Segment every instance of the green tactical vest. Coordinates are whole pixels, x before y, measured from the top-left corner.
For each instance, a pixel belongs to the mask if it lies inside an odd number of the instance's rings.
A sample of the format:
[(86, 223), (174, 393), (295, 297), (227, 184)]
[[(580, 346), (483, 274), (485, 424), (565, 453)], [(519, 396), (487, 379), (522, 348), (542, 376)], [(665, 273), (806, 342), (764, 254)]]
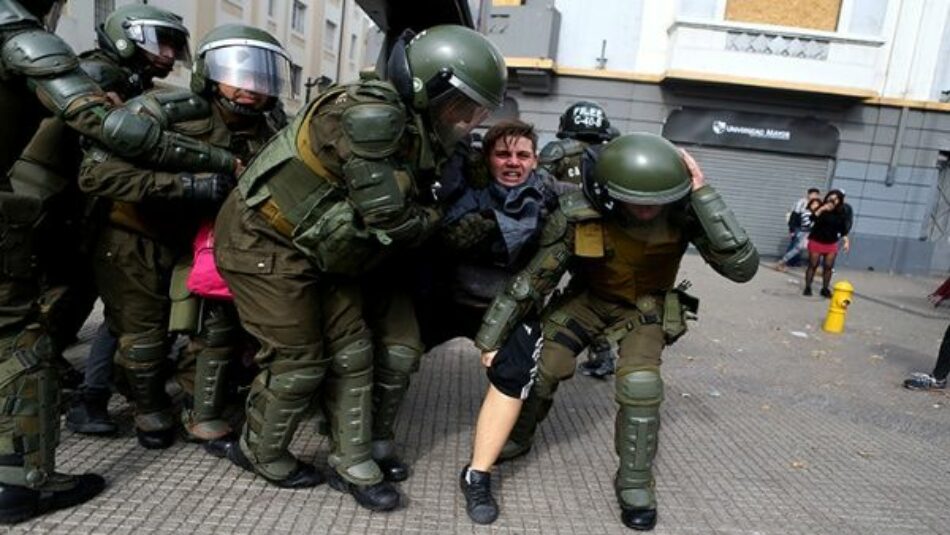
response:
[(589, 144), (573, 139), (560, 139), (548, 143), (542, 150), (539, 157), (541, 166), (550, 173), (558, 180), (576, 184), (580, 184), (582, 180), (581, 173), (581, 164), (583, 153)]

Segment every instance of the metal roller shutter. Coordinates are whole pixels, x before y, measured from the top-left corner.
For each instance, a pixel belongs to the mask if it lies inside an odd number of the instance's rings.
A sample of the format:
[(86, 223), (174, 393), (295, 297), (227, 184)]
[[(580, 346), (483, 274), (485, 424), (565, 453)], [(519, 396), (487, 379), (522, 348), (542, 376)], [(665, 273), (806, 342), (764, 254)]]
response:
[(805, 194), (808, 188), (817, 187), (824, 192), (829, 182), (833, 164), (832, 159), (756, 151), (683, 145), (699, 163), (709, 183), (719, 191), (742, 225), (750, 235), (761, 256), (774, 257), (784, 253), (787, 242), (787, 226), (785, 218), (792, 205)]

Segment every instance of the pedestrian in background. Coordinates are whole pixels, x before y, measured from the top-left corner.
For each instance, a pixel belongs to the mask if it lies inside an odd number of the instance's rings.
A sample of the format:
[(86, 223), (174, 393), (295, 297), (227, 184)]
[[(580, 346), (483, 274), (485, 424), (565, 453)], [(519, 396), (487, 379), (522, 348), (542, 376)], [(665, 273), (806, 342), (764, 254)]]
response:
[(820, 291), (821, 296), (831, 298), (831, 293), (829, 287), (836, 258), (838, 254), (838, 242), (842, 240), (842, 246), (845, 252), (850, 251), (850, 241), (848, 237), (851, 227), (851, 209), (844, 201), (844, 193), (840, 190), (830, 190), (826, 196), (822, 205), (816, 211), (814, 224), (808, 236), (809, 265), (806, 269), (804, 295), (808, 296), (812, 295), (811, 285), (820, 261), (822, 262), (822, 287)]
[(806, 196), (797, 200), (788, 216), (787, 221), (789, 233), (789, 242), (785, 254), (774, 267), (777, 271), (784, 271), (789, 266), (796, 266), (800, 255), (805, 249), (808, 237), (813, 221), (808, 207), (813, 200), (821, 200), (819, 188), (808, 188)]
[(950, 375), (950, 325), (948, 325), (939, 348), (938, 357), (932, 372), (927, 374), (916, 372), (903, 382), (903, 386), (908, 389), (915, 390), (939, 390), (946, 389), (948, 375)]

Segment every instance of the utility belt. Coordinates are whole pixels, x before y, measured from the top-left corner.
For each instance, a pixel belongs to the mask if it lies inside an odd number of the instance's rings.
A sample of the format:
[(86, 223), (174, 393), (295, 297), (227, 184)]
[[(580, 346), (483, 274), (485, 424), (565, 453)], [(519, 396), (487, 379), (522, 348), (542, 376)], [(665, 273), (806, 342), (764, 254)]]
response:
[(691, 282), (684, 280), (675, 288), (663, 293), (645, 295), (638, 298), (635, 305), (639, 313), (636, 318), (621, 325), (609, 328), (603, 333), (610, 342), (618, 342), (628, 333), (639, 326), (658, 324), (662, 327), (667, 345), (671, 345), (684, 335), (687, 331), (687, 320), (697, 320), (699, 299), (685, 292), (691, 286)]

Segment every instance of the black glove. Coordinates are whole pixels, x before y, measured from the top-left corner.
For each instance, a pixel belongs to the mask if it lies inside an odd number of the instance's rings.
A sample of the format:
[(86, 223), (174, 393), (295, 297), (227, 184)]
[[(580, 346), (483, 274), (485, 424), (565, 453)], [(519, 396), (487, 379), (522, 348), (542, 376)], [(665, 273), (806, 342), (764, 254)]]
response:
[(202, 204), (211, 204), (216, 205), (222, 203), (236, 184), (235, 179), (230, 175), (214, 173), (204, 173), (197, 176), (190, 174), (184, 173), (180, 175), (183, 189), (183, 197), (186, 201)]
[(442, 231), (442, 238), (445, 245), (454, 250), (465, 250), (473, 247), (489, 236), (498, 229), (498, 224), (493, 217), (475, 213), (468, 213), (455, 222), (444, 227)]

